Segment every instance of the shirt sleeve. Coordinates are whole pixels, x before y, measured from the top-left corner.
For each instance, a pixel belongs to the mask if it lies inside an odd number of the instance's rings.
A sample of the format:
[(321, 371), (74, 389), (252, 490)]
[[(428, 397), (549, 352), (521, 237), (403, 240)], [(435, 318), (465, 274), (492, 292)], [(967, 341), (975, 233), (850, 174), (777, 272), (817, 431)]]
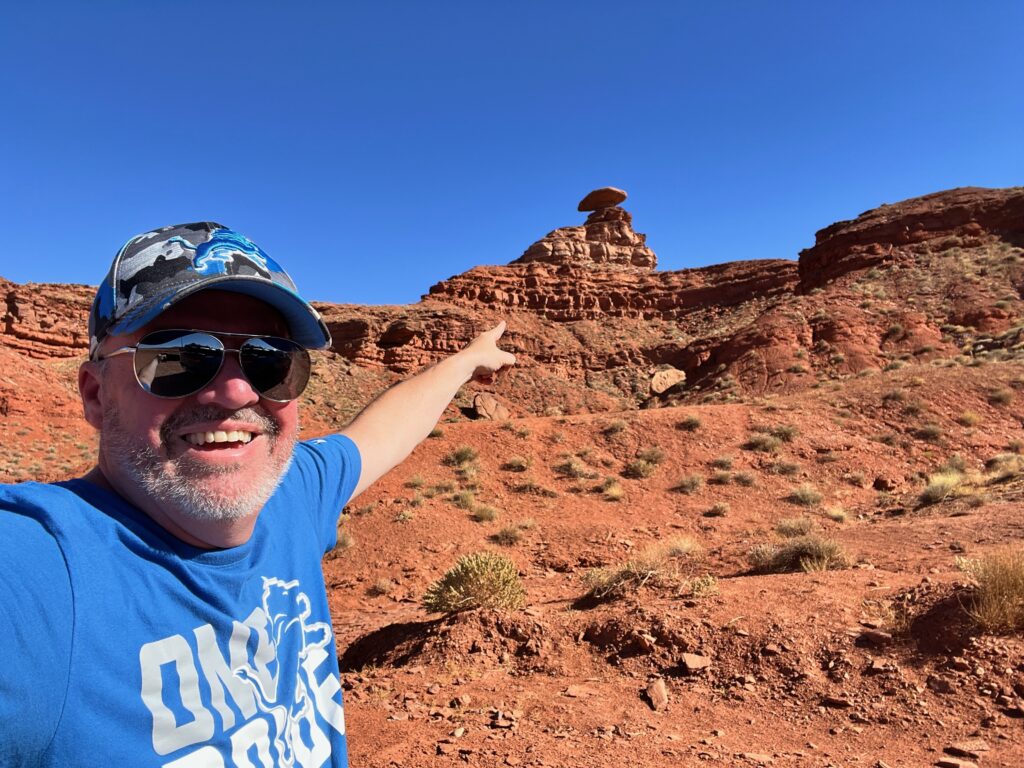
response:
[(71, 583), (63, 554), (57, 542), (39, 521), (0, 506), (0, 657), (4, 665), (0, 682), (0, 766), (36, 765), (52, 740), (63, 710), (69, 675), (74, 615)]
[(332, 549), (337, 541), (337, 523), (341, 511), (351, 496), (359, 480), (361, 471), (361, 458), (356, 444), (346, 436), (338, 434), (297, 443), (294, 462), (310, 500), (309, 508), (324, 553)]

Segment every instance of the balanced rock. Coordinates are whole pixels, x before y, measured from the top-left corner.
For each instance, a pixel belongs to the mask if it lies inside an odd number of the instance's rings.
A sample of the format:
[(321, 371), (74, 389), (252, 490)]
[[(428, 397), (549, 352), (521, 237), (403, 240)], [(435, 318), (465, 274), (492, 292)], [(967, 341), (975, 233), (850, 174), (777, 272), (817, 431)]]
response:
[(562, 265), (585, 266), (608, 266), (631, 267), (653, 270), (657, 262), (655, 253), (646, 246), (646, 235), (633, 231), (631, 214), (623, 208), (612, 206), (599, 209), (590, 214), (582, 226), (562, 227), (551, 232), (528, 248), (512, 265), (537, 262)]
[(623, 190), (613, 187), (603, 187), (592, 191), (583, 198), (578, 205), (578, 211), (582, 212), (595, 211), (604, 208), (615, 206), (623, 202), (627, 199), (627, 193)]

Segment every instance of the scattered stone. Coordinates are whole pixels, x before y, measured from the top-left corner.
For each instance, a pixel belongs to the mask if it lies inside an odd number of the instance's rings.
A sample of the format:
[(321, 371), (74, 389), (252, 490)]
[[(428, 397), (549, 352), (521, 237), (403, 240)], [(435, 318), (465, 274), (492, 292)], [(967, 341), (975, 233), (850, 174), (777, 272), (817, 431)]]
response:
[(893, 637), (890, 633), (877, 629), (867, 629), (860, 633), (856, 641), (857, 645), (861, 646), (882, 647), (888, 645), (892, 642)]
[(505, 421), (511, 418), (511, 413), (507, 407), (496, 399), (492, 394), (482, 392), (475, 395), (473, 403), (474, 412), (478, 418), (499, 421)]
[(760, 764), (765, 765), (773, 763), (773, 757), (767, 754), (755, 753), (741, 753), (739, 757), (746, 760)]
[(689, 653), (682, 653), (682, 665), (685, 671), (691, 674), (703, 671), (711, 665), (711, 658), (702, 655)]
[(657, 678), (650, 683), (647, 687), (646, 692), (650, 705), (654, 711), (660, 711), (666, 708), (669, 700), (667, 689), (663, 678)]
[(981, 758), (982, 753), (990, 750), (990, 746), (983, 740), (979, 738), (975, 738), (955, 743), (945, 748), (944, 751), (949, 755), (977, 760)]
[(651, 393), (659, 395), (686, 381), (686, 376), (685, 372), (674, 368), (669, 368), (656, 372), (652, 377), (650, 385)]
[(930, 675), (926, 681), (929, 688), (933, 691), (940, 694), (949, 694), (955, 692), (955, 687), (952, 681), (947, 678), (936, 675)]
[(825, 696), (822, 700), (822, 705), (826, 707), (835, 708), (849, 708), (853, 705), (849, 698), (838, 696)]
[(628, 196), (624, 190), (613, 187), (603, 187), (592, 191), (585, 196), (578, 204), (578, 211), (582, 212), (595, 211), (601, 209), (618, 205), (626, 200)]
[(936, 768), (978, 768), (976, 763), (967, 760), (963, 760), (956, 758), (942, 758), (935, 763)]

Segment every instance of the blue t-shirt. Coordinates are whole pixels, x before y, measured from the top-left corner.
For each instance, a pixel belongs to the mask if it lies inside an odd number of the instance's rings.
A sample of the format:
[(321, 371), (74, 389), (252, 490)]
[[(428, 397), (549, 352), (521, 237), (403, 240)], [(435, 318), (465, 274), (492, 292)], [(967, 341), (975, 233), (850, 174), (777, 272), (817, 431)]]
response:
[(252, 537), (242, 546), (209, 552), (181, 542), (117, 495), (82, 480), (0, 487), (0, 766), (132, 766), (136, 768), (347, 766), (347, 754), (338, 665), (320, 560), (336, 543), (338, 514), (358, 483), (361, 467), (359, 452), (351, 439), (339, 435), (297, 444), (291, 469), (259, 515)]

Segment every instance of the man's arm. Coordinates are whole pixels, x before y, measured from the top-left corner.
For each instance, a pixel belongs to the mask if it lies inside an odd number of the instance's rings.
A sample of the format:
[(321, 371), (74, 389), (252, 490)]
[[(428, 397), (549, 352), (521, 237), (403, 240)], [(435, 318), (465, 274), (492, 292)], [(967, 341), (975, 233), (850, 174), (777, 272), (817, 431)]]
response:
[(471, 379), (487, 381), (501, 370), (515, 364), (515, 356), (497, 347), (497, 342), (506, 329), (504, 320), (496, 327), (479, 335), (467, 347), (410, 378), (391, 387), (367, 406), (342, 432), (356, 443), (361, 456), (362, 472), (352, 497), (357, 496), (380, 477), (402, 462), (431, 431), (447, 406), (461, 387)]

